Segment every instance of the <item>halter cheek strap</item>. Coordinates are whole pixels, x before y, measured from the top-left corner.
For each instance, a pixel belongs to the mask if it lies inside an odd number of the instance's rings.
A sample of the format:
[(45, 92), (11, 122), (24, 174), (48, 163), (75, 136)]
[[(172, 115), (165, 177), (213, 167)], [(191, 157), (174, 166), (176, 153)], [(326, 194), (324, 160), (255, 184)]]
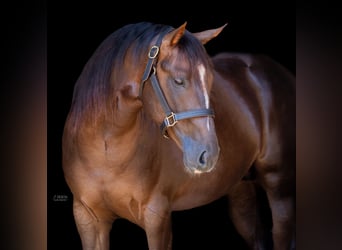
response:
[(161, 88), (158, 80), (156, 74), (156, 69), (154, 63), (158, 55), (160, 46), (162, 41), (163, 37), (172, 30), (171, 28), (161, 33), (161, 34), (158, 38), (156, 45), (152, 46), (148, 54), (149, 59), (146, 66), (140, 86), (139, 94), (140, 98), (142, 97), (143, 89), (146, 81), (150, 78), (151, 80), (152, 86), (157, 97), (164, 111), (166, 116), (160, 126), (161, 132), (164, 137), (169, 138), (167, 131), (167, 128), (172, 127), (180, 120), (182, 120), (196, 117), (209, 116), (214, 116), (214, 111), (211, 109), (197, 109), (181, 112), (176, 113), (172, 111), (172, 110), (169, 106), (165, 96)]

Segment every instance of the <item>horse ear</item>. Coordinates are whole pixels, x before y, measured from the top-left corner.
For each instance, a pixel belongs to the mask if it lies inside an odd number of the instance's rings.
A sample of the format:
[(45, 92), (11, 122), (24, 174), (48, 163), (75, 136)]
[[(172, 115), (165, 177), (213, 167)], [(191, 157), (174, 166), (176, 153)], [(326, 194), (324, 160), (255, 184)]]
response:
[(187, 22), (186, 22), (179, 27), (169, 33), (165, 36), (164, 40), (169, 46), (173, 46), (177, 44), (178, 43), (180, 39), (183, 35), (186, 29), (185, 28), (187, 24)]
[(200, 32), (195, 33), (191, 33), (199, 40), (200, 40), (203, 45), (205, 44), (212, 39), (220, 34), (227, 24), (227, 23), (222, 26), (216, 29), (212, 29)]

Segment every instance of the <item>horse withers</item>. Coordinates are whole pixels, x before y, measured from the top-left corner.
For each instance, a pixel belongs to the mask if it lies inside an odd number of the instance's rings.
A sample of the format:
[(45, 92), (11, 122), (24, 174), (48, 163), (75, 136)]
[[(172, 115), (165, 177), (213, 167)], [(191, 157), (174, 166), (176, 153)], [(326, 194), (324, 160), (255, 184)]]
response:
[[(84, 250), (93, 249), (109, 249), (109, 239), (112, 223), (119, 218), (127, 219), (145, 230), (149, 249), (159, 250), (172, 249), (171, 213), (207, 204), (224, 196), (228, 197), (231, 217), (238, 231), (252, 249), (262, 248), (264, 243), (258, 233), (260, 217), (256, 212), (258, 202), (255, 190), (257, 186), (265, 190), (272, 215), (273, 249), (290, 249), (295, 227), (295, 79), (283, 66), (266, 57), (243, 54), (222, 53), (210, 58), (203, 45), (221, 33), (225, 26), (201, 32), (192, 33), (186, 30), (186, 23), (176, 28), (165, 25), (143, 22), (127, 25), (116, 31), (103, 41), (85, 66), (75, 85), (72, 103), (65, 125), (63, 137), (63, 168), (66, 181), (73, 194), (73, 213)], [(255, 177), (253, 181), (241, 180), (253, 169)]]

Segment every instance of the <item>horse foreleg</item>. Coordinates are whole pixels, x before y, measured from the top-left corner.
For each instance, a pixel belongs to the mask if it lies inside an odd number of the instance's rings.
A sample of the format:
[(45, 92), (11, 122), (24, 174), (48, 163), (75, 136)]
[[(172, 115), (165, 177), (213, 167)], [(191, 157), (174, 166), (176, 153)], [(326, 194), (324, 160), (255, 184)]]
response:
[(172, 250), (172, 236), (171, 217), (171, 213), (162, 205), (150, 204), (146, 206), (144, 214), (144, 228), (146, 233), (149, 249), (150, 250)]
[(266, 243), (265, 245), (264, 229), (261, 222), (260, 218), (257, 193), (256, 187), (254, 183), (249, 181), (242, 181), (233, 188), (228, 196), (229, 204), (229, 211), (230, 217), (237, 231), (242, 237), (245, 241), (250, 249), (257, 250), (265, 249)]
[(81, 201), (75, 200), (73, 203), (73, 211), (76, 224), (81, 239), (82, 245), (82, 250), (109, 250), (109, 236), (112, 224), (112, 222), (106, 221), (98, 217), (90, 207), (86, 203)]

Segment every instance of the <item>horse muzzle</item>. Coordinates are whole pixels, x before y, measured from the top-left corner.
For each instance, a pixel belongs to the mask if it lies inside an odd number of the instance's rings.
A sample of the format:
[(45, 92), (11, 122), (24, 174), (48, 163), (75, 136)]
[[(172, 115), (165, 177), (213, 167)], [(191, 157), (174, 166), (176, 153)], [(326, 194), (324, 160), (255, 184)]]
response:
[(215, 168), (219, 155), (220, 149), (217, 140), (216, 135), (214, 140), (209, 142), (205, 143), (193, 140), (192, 138), (188, 137), (183, 138), (182, 143), (183, 141), (183, 162), (187, 171), (193, 174), (198, 174), (211, 172)]

